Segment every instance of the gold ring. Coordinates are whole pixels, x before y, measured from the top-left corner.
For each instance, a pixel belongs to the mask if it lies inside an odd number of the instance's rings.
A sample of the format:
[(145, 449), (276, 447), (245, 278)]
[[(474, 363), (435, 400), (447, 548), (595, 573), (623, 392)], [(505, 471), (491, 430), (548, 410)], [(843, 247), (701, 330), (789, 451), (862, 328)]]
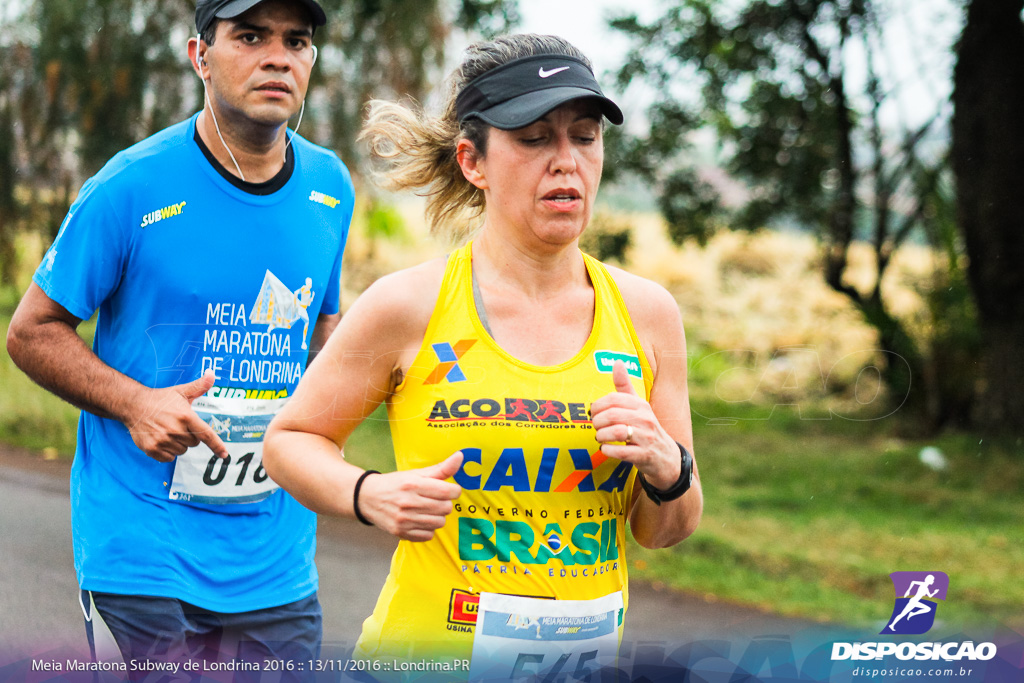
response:
[(627, 425), (627, 433), (625, 442), (628, 444), (632, 444), (633, 430), (634, 432), (632, 425)]

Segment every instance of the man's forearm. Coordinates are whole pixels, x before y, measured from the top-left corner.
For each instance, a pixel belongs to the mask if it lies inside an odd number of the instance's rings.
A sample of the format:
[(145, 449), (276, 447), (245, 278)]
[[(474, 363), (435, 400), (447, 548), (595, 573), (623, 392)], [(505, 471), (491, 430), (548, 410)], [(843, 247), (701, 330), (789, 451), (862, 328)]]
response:
[(317, 319), (310, 341), (310, 346), (306, 365), (309, 366), (326, 344), (331, 334), (340, 322), (342, 315), (340, 312), (336, 314), (320, 314)]
[(10, 328), (7, 341), (8, 350), (16, 365), (39, 385), (75, 406), (99, 416), (129, 423), (139, 393), (144, 387), (134, 380), (110, 367), (97, 357), (68, 322), (54, 320), (30, 326), (18, 325), (15, 318)]

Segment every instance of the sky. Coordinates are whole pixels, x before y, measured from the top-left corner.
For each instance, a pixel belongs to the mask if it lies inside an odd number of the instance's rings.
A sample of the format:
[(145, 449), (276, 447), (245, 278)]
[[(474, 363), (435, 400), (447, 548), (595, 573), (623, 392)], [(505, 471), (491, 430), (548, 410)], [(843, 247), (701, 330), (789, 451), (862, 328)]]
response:
[(556, 34), (567, 39), (586, 54), (592, 61), (598, 74), (618, 68), (628, 48), (628, 40), (608, 28), (607, 19), (612, 16), (636, 11), (642, 20), (652, 20), (658, 16), (658, 9), (661, 4), (658, 0), (636, 0), (629, 2), (618, 0), (519, 0), (519, 8), (522, 21), (520, 28), (524, 32)]
[[(948, 100), (951, 90), (952, 58), (951, 49), (961, 28), (959, 4), (956, 0), (876, 0), (887, 13), (878, 67), (897, 94), (886, 114), (892, 125), (909, 126), (920, 125)], [(521, 30), (525, 32), (552, 33), (562, 36), (582, 50), (593, 62), (600, 81), (609, 93), (613, 92), (613, 81), (609, 73), (620, 66), (628, 49), (628, 40), (607, 28), (607, 17), (614, 14), (636, 12), (642, 20), (651, 20), (660, 15), (669, 0), (520, 0)], [(851, 89), (856, 89), (866, 73), (861, 56), (851, 55)], [(621, 103), (627, 115), (645, 98), (641, 96)]]

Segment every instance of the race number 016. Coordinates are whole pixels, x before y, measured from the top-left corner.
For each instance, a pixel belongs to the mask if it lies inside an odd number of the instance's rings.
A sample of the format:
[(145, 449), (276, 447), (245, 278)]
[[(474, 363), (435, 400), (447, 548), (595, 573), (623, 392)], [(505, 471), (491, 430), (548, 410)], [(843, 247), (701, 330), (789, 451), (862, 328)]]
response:
[[(203, 476), (203, 482), (208, 486), (216, 486), (224, 480), (232, 463), (232, 458), (230, 454), (223, 459), (214, 454), (209, 461)], [(255, 456), (255, 452), (247, 452), (234, 463), (242, 466), (234, 485), (243, 486), (250, 464)], [(253, 481), (258, 484), (264, 482), (268, 477), (261, 461), (253, 475)]]

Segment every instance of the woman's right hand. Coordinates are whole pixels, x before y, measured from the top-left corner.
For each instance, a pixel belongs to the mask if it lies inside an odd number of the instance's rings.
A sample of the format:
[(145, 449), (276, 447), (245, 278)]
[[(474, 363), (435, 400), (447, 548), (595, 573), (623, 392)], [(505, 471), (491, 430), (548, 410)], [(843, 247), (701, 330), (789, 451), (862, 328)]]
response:
[(412, 541), (428, 541), (433, 538), (435, 530), (444, 526), (447, 515), (453, 511), (453, 501), (461, 495), (462, 489), (458, 484), (445, 481), (459, 471), (463, 457), (461, 452), (456, 452), (441, 463), (425, 468), (373, 475), (366, 478), (361, 488), (358, 503), (361, 514), (378, 527), (399, 538)]

